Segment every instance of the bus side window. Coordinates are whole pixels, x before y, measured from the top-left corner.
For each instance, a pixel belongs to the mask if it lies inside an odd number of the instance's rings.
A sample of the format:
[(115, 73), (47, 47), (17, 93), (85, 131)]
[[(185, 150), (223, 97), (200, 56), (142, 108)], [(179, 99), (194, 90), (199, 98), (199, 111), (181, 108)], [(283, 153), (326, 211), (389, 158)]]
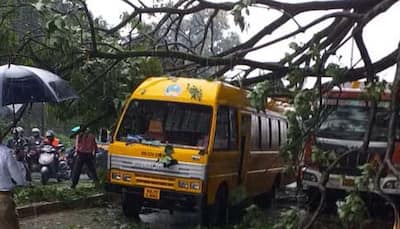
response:
[(261, 131), (262, 141), (261, 146), (262, 150), (268, 150), (270, 146), (269, 139), (270, 141), (270, 137), (269, 124), (268, 118), (264, 117), (261, 117), (262, 122), (261, 123)]
[(269, 134), (269, 149), (272, 149), (272, 138), (274, 130), (272, 128), (272, 119), (270, 118), (268, 118)]
[(281, 145), (285, 145), (287, 140), (287, 122), (285, 120), (281, 120), (280, 125), (281, 123)]
[(234, 150), (237, 149), (238, 145), (238, 123), (237, 114), (237, 110), (233, 108), (230, 108), (229, 111), (229, 148), (230, 150)]
[(214, 150), (223, 150), (228, 149), (229, 137), (229, 111), (227, 107), (219, 106), (221, 107), (218, 107), (217, 117), (217, 121), (215, 137), (214, 144)]
[(277, 122), (278, 124), (278, 140), (279, 138), (278, 143), (279, 147), (282, 143), (282, 135), (281, 137), (282, 130), (281, 126), (281, 122), (278, 118)]
[(238, 127), (237, 110), (233, 108), (229, 108), (225, 106), (221, 106), (218, 108), (217, 119), (217, 123), (214, 147), (215, 150), (233, 150), (237, 149), (238, 145)]
[(280, 136), (279, 129), (279, 124), (277, 119), (274, 119), (272, 118), (270, 119), (272, 124), (271, 127), (272, 136), (271, 141), (272, 139), (271, 148), (271, 149), (275, 150), (279, 148), (279, 134)]
[(251, 146), (251, 150), (259, 150), (260, 143), (259, 140), (260, 140), (259, 135), (259, 125), (258, 116), (254, 114), (252, 114), (251, 119), (251, 141), (252, 145)]

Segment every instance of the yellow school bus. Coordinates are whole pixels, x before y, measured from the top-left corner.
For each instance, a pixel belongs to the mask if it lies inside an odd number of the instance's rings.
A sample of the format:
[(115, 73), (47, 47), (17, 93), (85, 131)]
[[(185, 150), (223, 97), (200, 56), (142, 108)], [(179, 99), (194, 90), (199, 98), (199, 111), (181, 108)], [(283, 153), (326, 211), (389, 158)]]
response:
[(230, 197), (239, 189), (244, 191), (246, 197), (264, 197), (267, 203), (273, 196), (274, 190), (280, 185), (284, 167), (278, 153), (280, 146), (286, 142), (287, 121), (281, 114), (267, 110), (258, 112), (249, 106), (246, 91), (222, 82), (188, 78), (154, 77), (146, 80), (134, 91), (128, 100), (118, 121), (108, 149), (108, 181), (105, 188), (109, 191), (121, 193), (123, 211), (126, 216), (137, 217), (142, 207), (151, 207), (172, 210), (176, 209), (199, 210), (202, 221), (217, 224), (223, 224), (227, 218), (227, 210), (230, 204)]

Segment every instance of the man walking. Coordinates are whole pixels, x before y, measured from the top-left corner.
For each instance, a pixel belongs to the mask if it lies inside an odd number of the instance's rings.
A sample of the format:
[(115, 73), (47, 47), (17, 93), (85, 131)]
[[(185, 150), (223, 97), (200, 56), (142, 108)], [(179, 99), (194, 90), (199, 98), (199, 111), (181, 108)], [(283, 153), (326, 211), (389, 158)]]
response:
[(19, 162), (14, 158), (11, 150), (4, 145), (0, 144), (0, 228), (9, 229), (19, 229), (19, 225), (16, 213), (16, 207), (14, 202), (12, 198), (12, 194), (11, 192), (16, 185), (21, 186), (26, 185), (25, 174), (25, 169), (23, 163)]
[(76, 136), (75, 147), (76, 156), (73, 170), (72, 175), (72, 183), (71, 188), (75, 188), (79, 181), (80, 176), (83, 165), (86, 164), (87, 168), (93, 177), (92, 177), (97, 186), (98, 182), (98, 179), (94, 162), (95, 154), (97, 151), (97, 146), (94, 134), (89, 133), (89, 129), (83, 129), (81, 133)]

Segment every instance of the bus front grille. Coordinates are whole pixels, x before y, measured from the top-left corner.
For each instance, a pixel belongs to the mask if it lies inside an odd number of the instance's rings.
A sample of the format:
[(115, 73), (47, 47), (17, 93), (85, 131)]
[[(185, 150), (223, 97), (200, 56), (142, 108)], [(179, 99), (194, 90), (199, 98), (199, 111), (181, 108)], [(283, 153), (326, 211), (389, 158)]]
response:
[(175, 183), (176, 183), (175, 178), (169, 178), (153, 176), (149, 175), (135, 174), (136, 185), (140, 185), (141, 186), (158, 188), (167, 189), (174, 189)]

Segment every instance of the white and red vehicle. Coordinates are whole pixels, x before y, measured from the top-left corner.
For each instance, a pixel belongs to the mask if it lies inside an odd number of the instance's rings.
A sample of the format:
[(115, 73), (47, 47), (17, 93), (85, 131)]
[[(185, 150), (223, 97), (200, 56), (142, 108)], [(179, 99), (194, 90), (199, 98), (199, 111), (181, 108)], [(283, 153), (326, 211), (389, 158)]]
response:
[[(346, 152), (351, 149), (360, 147), (363, 143), (363, 138), (367, 129), (369, 120), (371, 102), (366, 100), (363, 94), (363, 88), (354, 88), (354, 84), (351, 88), (334, 89), (324, 95), (323, 102), (329, 110), (328, 114), (326, 118), (317, 129), (313, 135), (309, 137), (306, 143), (302, 159), (301, 178), (304, 189), (308, 196), (315, 194), (321, 178), (321, 172), (324, 166), (319, 163), (313, 162), (312, 157), (312, 147), (316, 146), (324, 151), (331, 151), (337, 156)], [(381, 101), (378, 102), (376, 120), (373, 127), (368, 150), (366, 153), (356, 153), (350, 154), (341, 160), (335, 168), (331, 171), (327, 185), (328, 195), (332, 195), (346, 191), (354, 190), (356, 184), (355, 179), (362, 174), (358, 167), (367, 163), (371, 163), (377, 165), (382, 162), (387, 146), (387, 130), (389, 122), (389, 118), (390, 92), (385, 92), (381, 97)], [(388, 171), (381, 180), (381, 188), (385, 194), (400, 195), (400, 182)], [(397, 135), (395, 150), (392, 159), (393, 164), (400, 165), (400, 139)], [(368, 193), (373, 188), (371, 183), (371, 187), (361, 187), (361, 191)]]

